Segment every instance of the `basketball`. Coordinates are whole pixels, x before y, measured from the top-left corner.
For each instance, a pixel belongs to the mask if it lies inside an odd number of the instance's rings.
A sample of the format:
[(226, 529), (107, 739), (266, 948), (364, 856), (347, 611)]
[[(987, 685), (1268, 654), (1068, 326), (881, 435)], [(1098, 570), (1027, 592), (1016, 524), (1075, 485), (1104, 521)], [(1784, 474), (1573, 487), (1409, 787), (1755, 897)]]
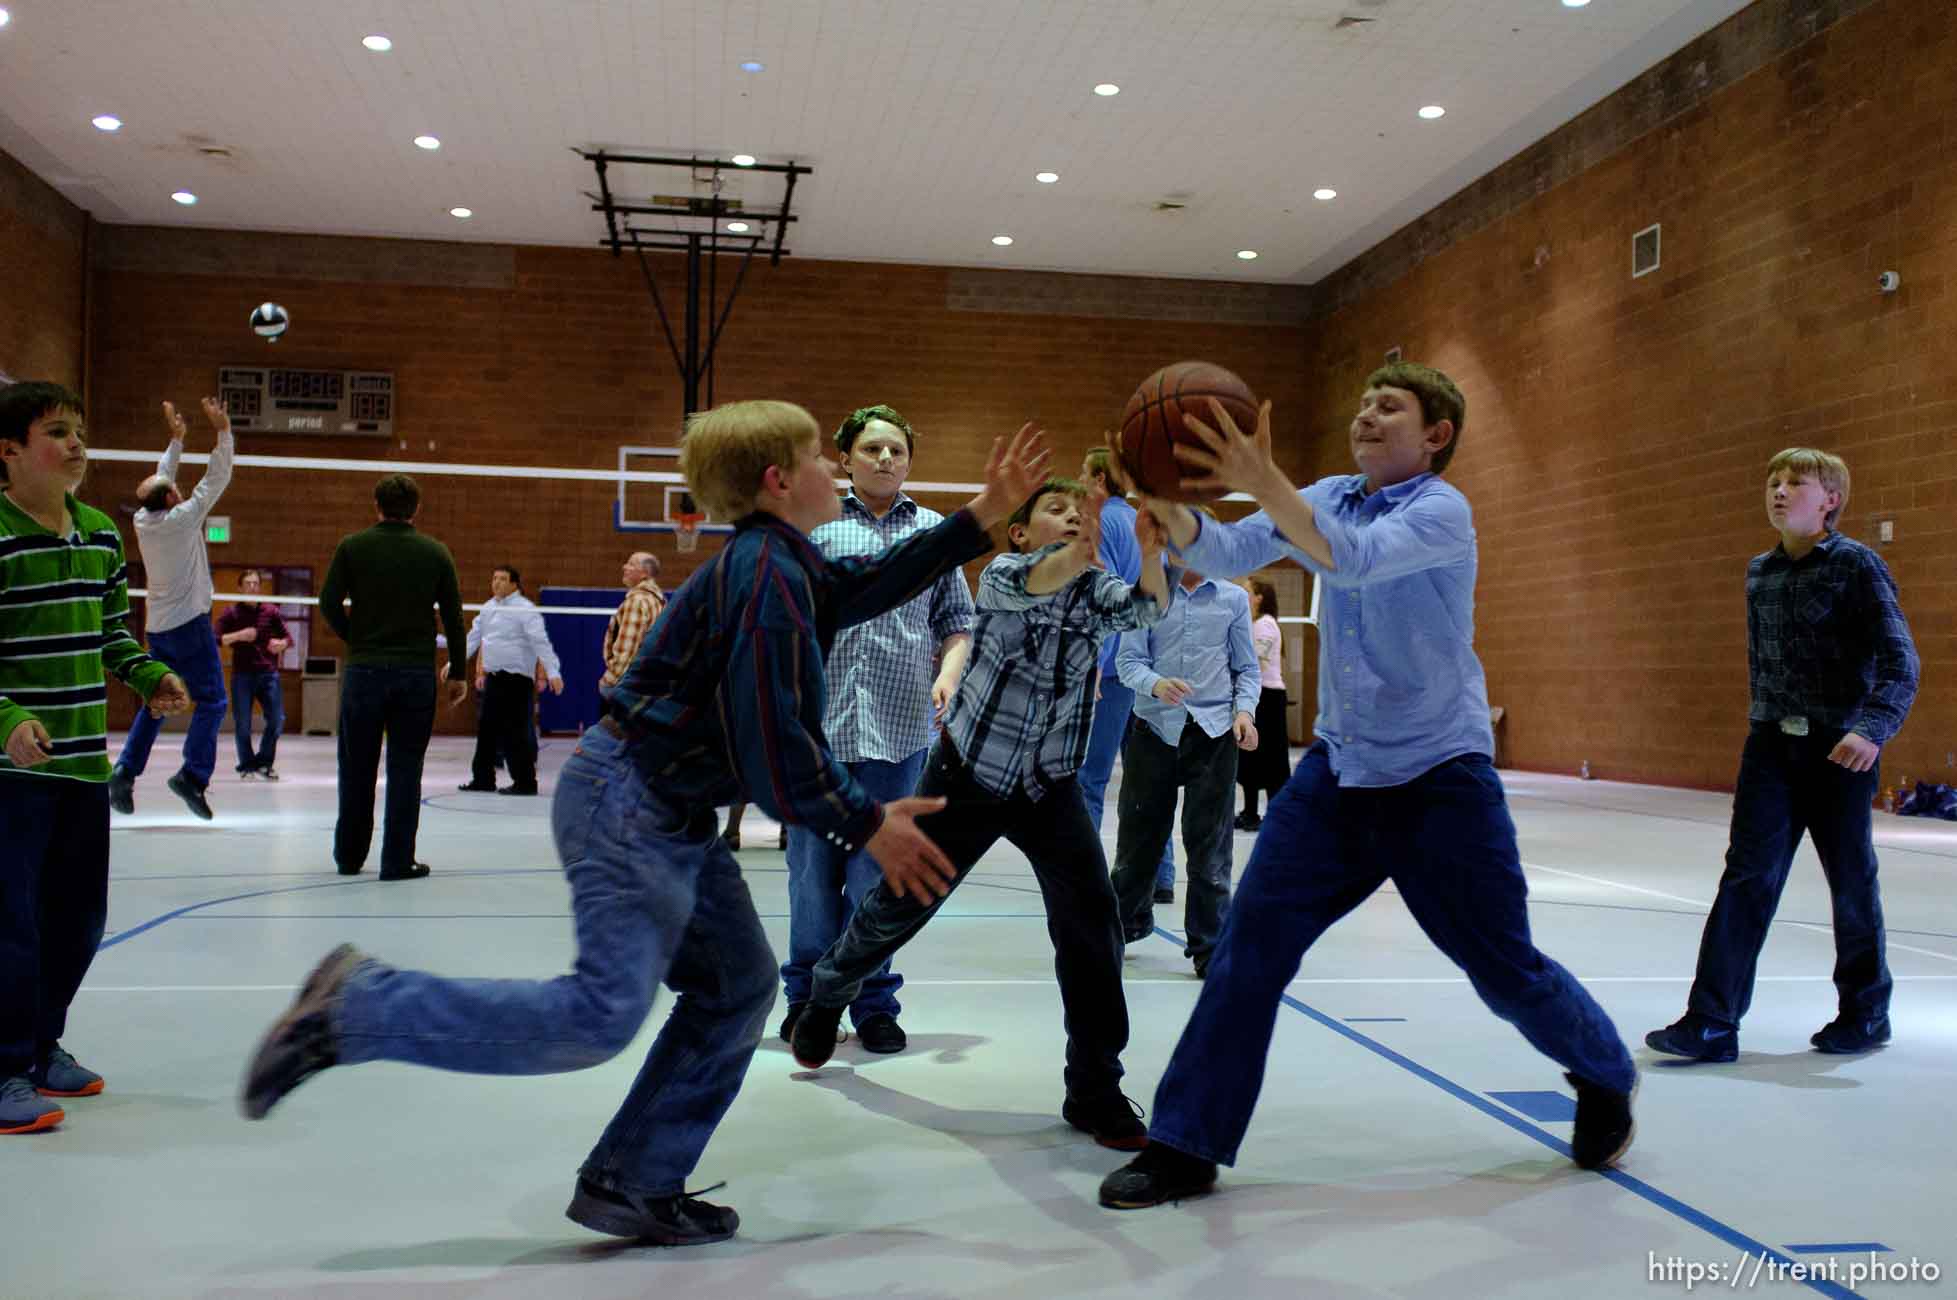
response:
[(1201, 439), (1184, 424), (1183, 414), (1192, 414), (1213, 428), (1218, 422), (1206, 399), (1215, 398), (1244, 433), (1255, 428), (1259, 401), (1241, 378), (1221, 366), (1199, 361), (1183, 361), (1166, 366), (1143, 381), (1126, 405), (1121, 421), (1119, 447), (1122, 462), (1135, 487), (1144, 494), (1171, 500), (1215, 500), (1223, 492), (1187, 493), (1179, 485), (1184, 475), (1201, 476), (1178, 461), (1173, 448), (1179, 444), (1202, 447)]

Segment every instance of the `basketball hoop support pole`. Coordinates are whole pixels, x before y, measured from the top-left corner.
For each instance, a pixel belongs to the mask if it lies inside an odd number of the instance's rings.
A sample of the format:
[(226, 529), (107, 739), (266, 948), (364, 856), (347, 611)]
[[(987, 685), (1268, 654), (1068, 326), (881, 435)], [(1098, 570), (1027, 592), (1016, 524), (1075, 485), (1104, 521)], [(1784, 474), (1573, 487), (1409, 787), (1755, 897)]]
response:
[[(701, 387), (704, 380), (707, 406), (713, 404), (715, 352), (756, 251), (773, 233), (768, 262), (776, 266), (789, 251), (784, 246), (787, 225), (799, 219), (790, 210), (798, 176), (812, 174), (810, 167), (794, 163), (756, 163), (742, 167), (720, 159), (666, 157), (577, 150), (595, 169), (599, 192), (585, 194), (606, 220), (606, 237), (599, 242), (619, 257), (628, 243), (635, 251), (683, 387), (683, 418), (701, 409)], [(706, 169), (715, 181), (712, 197), (695, 197), (684, 205), (619, 203), (612, 192), (608, 168), (613, 164), (686, 169), (694, 174)], [(786, 182), (781, 206), (771, 213), (731, 207), (718, 191), (722, 170), (781, 174)], [(686, 298), (682, 315), (682, 337), (676, 338), (647, 254), (654, 250), (686, 253)], [(718, 258), (724, 251), (731, 255), (738, 248), (742, 258), (724, 305), (717, 302)], [(633, 226), (628, 219), (637, 215), (674, 218), (671, 230), (647, 230)], [(723, 234), (722, 221), (736, 217), (760, 228), (759, 233)]]

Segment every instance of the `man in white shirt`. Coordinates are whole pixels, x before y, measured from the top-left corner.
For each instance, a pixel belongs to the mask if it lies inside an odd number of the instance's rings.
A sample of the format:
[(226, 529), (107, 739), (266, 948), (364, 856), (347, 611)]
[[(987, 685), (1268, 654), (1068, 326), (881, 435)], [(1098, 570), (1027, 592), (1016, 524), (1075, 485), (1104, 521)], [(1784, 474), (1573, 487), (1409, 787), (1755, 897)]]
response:
[[(215, 767), (217, 735), (225, 712), (227, 697), (218, 644), (210, 618), (214, 594), (203, 523), (230, 481), (235, 447), (229, 416), (222, 404), (207, 396), (201, 406), (216, 436), (205, 474), (187, 499), (175, 484), (187, 426), (169, 401), (162, 406), (171, 437), (154, 474), (139, 484), (135, 531), (145, 571), (147, 637), (150, 654), (171, 667), (185, 681), (194, 705), (181, 768), (166, 782), (196, 816), (207, 821), (213, 815), (204, 795)], [(109, 781), (109, 801), (118, 813), (133, 813), (133, 786), (144, 771), (161, 723), (151, 712), (139, 710)]]
[[(552, 693), (562, 693), (561, 664), (548, 638), (544, 618), (531, 600), (522, 594), (520, 571), (507, 564), (492, 571), (491, 596), (467, 632), (466, 656), (482, 655), (477, 669), (480, 686), (477, 743), (472, 765), (472, 779), (458, 789), (522, 796), (537, 795), (536, 763), (537, 747), (533, 724), (536, 664), (542, 661)], [(499, 790), (495, 784), (496, 758), (500, 751), (507, 764), (513, 783)]]

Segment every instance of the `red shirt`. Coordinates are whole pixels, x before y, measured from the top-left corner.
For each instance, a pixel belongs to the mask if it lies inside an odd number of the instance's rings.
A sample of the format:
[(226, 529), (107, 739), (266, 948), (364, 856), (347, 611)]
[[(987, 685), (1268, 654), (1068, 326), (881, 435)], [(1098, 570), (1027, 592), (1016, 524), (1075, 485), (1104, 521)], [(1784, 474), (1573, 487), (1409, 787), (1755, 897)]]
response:
[(291, 639), (286, 627), (275, 606), (259, 603), (241, 603), (234, 605), (218, 618), (216, 629), (219, 637), (251, 626), (257, 629), (257, 640), (231, 642), (232, 672), (272, 672), (278, 670), (278, 657), (270, 652), (267, 644), (274, 639)]

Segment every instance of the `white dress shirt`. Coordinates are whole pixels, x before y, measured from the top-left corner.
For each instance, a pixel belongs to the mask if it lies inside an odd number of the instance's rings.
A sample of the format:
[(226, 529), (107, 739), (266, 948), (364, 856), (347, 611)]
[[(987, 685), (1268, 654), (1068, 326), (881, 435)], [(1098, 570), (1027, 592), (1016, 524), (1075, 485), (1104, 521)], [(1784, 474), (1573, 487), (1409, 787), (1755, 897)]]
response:
[(547, 636), (545, 620), (532, 601), (517, 591), (507, 596), (488, 600), (467, 631), (466, 654), (471, 657), (481, 650), (481, 670), (486, 673), (510, 672), (530, 677), (538, 660), (542, 660), (550, 677), (561, 677), (561, 664)]

